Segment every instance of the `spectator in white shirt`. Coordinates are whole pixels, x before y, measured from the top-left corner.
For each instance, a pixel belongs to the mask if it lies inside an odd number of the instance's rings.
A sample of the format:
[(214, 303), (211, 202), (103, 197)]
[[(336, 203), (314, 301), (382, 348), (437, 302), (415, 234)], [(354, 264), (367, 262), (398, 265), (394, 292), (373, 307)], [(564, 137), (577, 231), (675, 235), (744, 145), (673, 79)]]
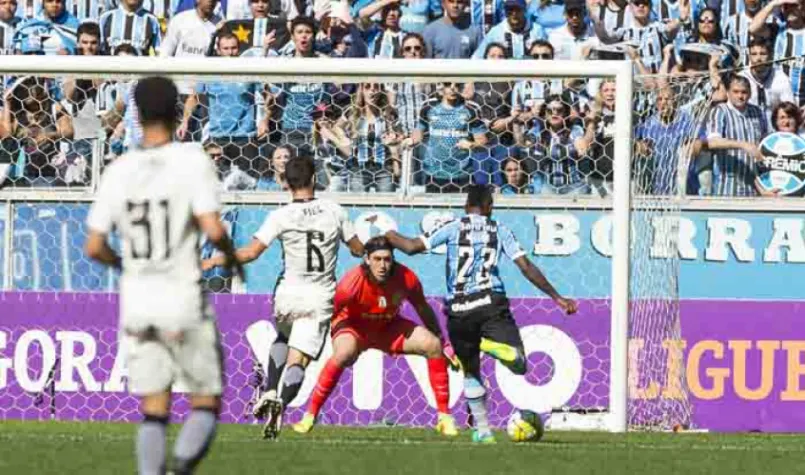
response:
[(770, 63), (772, 56), (769, 44), (762, 40), (755, 39), (750, 42), (749, 53), (749, 62), (750, 68), (744, 69), (740, 74), (749, 79), (751, 92), (749, 103), (759, 107), (768, 113), (781, 102), (794, 102), (790, 78), (781, 70)]
[(548, 36), (548, 40), (554, 48), (556, 59), (565, 60), (580, 60), (585, 59), (584, 51), (600, 43), (588, 21), (586, 6), (583, 1), (566, 0), (565, 5), (565, 12), (566, 24), (551, 31)]

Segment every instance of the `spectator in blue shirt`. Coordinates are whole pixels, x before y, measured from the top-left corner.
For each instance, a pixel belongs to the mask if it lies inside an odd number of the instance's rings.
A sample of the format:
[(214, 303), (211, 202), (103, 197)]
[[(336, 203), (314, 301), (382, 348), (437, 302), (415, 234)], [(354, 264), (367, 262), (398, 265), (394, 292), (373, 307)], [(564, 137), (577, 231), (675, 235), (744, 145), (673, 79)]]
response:
[[(237, 167), (244, 171), (256, 173), (254, 168), (258, 153), (257, 138), (265, 136), (267, 131), (267, 120), (262, 120), (258, 127), (256, 118), (257, 98), (263, 91), (263, 87), (257, 83), (235, 82), (208, 82), (197, 84), (195, 94), (189, 96), (185, 103), (182, 123), (176, 134), (182, 140), (187, 132), (189, 121), (202, 96), (206, 96), (209, 106), (208, 134), (211, 139), (222, 148), (224, 159), (221, 163), (225, 166)], [(239, 53), (238, 39), (234, 34), (226, 33), (218, 38), (217, 54), (222, 57), (237, 57)]]
[(461, 192), (463, 188), (470, 183), (472, 165), (471, 160), (473, 152), (484, 150), (488, 142), (487, 129), (480, 117), (479, 107), (475, 103), (464, 100), (459, 92), (463, 88), (463, 84), (450, 82), (441, 83), (441, 97), (433, 98), (422, 108), (417, 129), (410, 139), (403, 140), (403, 149), (422, 143), (422, 162), (423, 180), (428, 192)]
[(487, 46), (492, 43), (497, 43), (503, 45), (509, 58), (520, 59), (524, 58), (535, 41), (547, 39), (540, 25), (534, 24), (528, 24), (525, 14), (526, 5), (525, 0), (505, 0), (505, 9), (506, 19), (492, 28), (486, 35), (473, 55), (474, 60), (484, 58)]
[(531, 0), (526, 13), (529, 22), (538, 24), (543, 30), (547, 34), (554, 29), (564, 26), (566, 23), (564, 1), (560, 0)]
[[(637, 157), (643, 158), (644, 164), (638, 160), (636, 176), (641, 177), (637, 184), (646, 192), (657, 195), (673, 195), (677, 193), (677, 185), (679, 173), (678, 166), (697, 154), (692, 147), (697, 136), (697, 125), (686, 112), (679, 111), (674, 89), (666, 87), (659, 91), (656, 97), (657, 112), (637, 128), (635, 135)], [(686, 170), (684, 176), (688, 176)]]
[(68, 32), (75, 36), (80, 22), (75, 16), (66, 11), (65, 4), (65, 0), (43, 0), (43, 7), (38, 18), (49, 21), (55, 25), (62, 26), (61, 30), (67, 33)]
[(428, 24), (423, 32), (423, 37), (427, 47), (426, 57), (432, 58), (455, 59), (468, 59), (478, 47), (483, 39), (483, 35), (480, 29), (472, 24), (464, 11), (466, 0), (443, 0), (444, 17)]

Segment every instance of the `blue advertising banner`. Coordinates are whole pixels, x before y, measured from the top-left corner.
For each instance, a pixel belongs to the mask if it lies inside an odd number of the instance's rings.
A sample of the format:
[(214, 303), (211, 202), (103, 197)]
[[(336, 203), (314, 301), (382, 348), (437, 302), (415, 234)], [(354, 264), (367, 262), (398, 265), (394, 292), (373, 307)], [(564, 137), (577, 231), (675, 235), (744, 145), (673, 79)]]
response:
[[(805, 258), (804, 218), (796, 214), (745, 212), (684, 212), (681, 219), (673, 224), (654, 217), (636, 216), (634, 233), (645, 243), (645, 249), (635, 255), (658, 263), (667, 257), (668, 225), (678, 226), (681, 264), (680, 292), (683, 299), (736, 299), (797, 300), (802, 298), (798, 283)], [(510, 227), (530, 255), (563, 292), (578, 298), (601, 298), (610, 295), (611, 218), (607, 213), (591, 210), (509, 210), (495, 211), (495, 217)], [(14, 270), (12, 282), (14, 290), (40, 290), (105, 291), (115, 289), (112, 274), (87, 261), (82, 252), (88, 206), (81, 204), (25, 204), (14, 206)], [(462, 210), (442, 208), (372, 208), (350, 207), (350, 215), (360, 235), (366, 237), (394, 227), (406, 235), (417, 235)], [(281, 266), (281, 250), (276, 242), (257, 262), (248, 266), (247, 293), (271, 293)], [(228, 223), (238, 246), (246, 245), (272, 208), (268, 206), (241, 206), (227, 209)], [(438, 295), (444, 292), (444, 257), (438, 255), (399, 258), (417, 272), (429, 294)], [(528, 284), (511, 263), (504, 262), (500, 270), (511, 297), (536, 297), (539, 293)], [(358, 262), (343, 248), (339, 261), (339, 273)]]

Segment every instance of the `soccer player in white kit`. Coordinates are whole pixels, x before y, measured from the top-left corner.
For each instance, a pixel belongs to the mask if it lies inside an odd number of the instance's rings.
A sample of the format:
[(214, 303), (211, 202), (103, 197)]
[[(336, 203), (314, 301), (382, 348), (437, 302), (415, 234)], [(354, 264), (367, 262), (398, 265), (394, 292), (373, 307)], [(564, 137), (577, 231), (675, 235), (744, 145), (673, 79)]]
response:
[[(274, 312), (278, 327), (278, 334), (269, 351), (269, 361), (264, 392), (253, 408), (255, 418), (266, 418), (263, 430), (263, 438), (276, 438), (280, 432), (284, 408), (296, 397), (303, 382), (306, 367), (319, 356), (326, 340), (332, 315), (336, 280), (335, 274), (339, 244), (344, 241), (354, 256), (361, 257), (364, 251), (363, 244), (357, 236), (346, 210), (334, 202), (316, 198), (314, 188), (315, 165), (311, 157), (301, 156), (288, 160), (285, 170), (285, 179), (294, 200), (269, 214), (249, 244), (235, 253), (238, 261), (245, 264), (258, 258), (276, 238), (282, 245), (284, 266), (274, 291)], [(204, 270), (223, 264), (223, 255), (205, 260), (202, 264)], [(278, 391), (279, 384), (283, 369), (282, 388)]]
[[(222, 388), (223, 369), (214, 313), (201, 288), (201, 270), (198, 246), (202, 233), (224, 253), (223, 263), (242, 276), (242, 268), (234, 256), (234, 248), (219, 217), (218, 178), (212, 161), (199, 144), (182, 144), (173, 141), (176, 124), (178, 92), (174, 83), (168, 78), (150, 77), (139, 81), (133, 92), (143, 129), (142, 148), (124, 155), (111, 164), (103, 175), (97, 198), (91, 208), (87, 221), (89, 233), (85, 247), (86, 255), (106, 265), (120, 269), (120, 314), (121, 346), (126, 348), (130, 391), (141, 398), (141, 409), (144, 419), (138, 430), (136, 449), (140, 475), (164, 474), (166, 469), (166, 427), (170, 413), (172, 385), (179, 379), (190, 388), (192, 410), (176, 439), (171, 467), (175, 474), (190, 474), (207, 451), (215, 435)], [(122, 243), (120, 256), (109, 246), (108, 235), (115, 229)]]

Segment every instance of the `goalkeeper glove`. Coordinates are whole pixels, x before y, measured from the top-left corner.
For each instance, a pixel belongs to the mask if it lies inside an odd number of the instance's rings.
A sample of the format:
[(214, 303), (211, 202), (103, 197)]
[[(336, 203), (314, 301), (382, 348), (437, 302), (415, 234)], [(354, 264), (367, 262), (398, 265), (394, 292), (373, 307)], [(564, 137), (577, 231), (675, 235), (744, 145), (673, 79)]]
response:
[(462, 371), (462, 366), (460, 361), (458, 357), (456, 356), (455, 351), (452, 345), (449, 341), (444, 341), (442, 344), (442, 351), (444, 356), (447, 360), (451, 368), (456, 371)]

